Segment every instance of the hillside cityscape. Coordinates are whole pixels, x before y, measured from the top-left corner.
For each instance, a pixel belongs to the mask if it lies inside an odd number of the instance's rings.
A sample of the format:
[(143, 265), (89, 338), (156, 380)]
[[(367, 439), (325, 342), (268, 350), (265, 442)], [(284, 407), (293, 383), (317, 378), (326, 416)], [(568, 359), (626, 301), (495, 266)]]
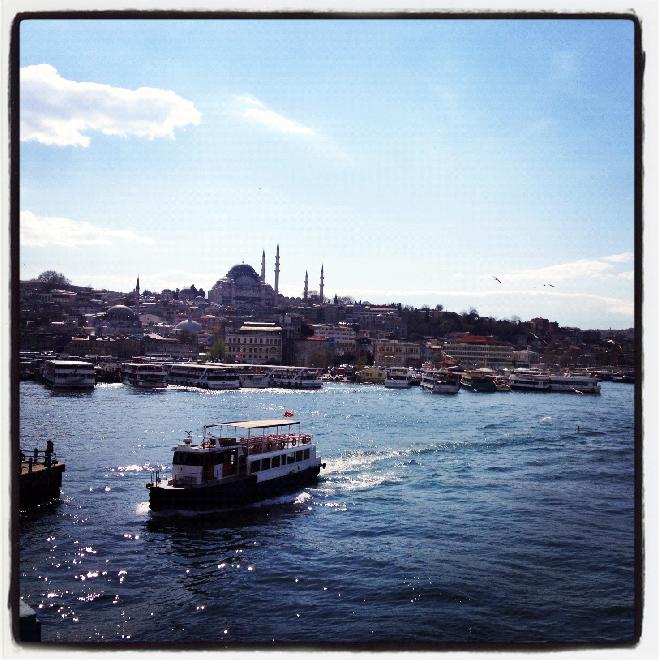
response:
[(446, 310), (442, 305), (415, 307), (396, 302), (384, 305), (337, 295), (326, 297), (323, 265), (321, 269), (318, 290), (310, 290), (307, 272), (301, 297), (286, 297), (279, 292), (279, 249), (278, 245), (273, 286), (266, 282), (265, 258), (262, 254), (261, 273), (244, 263), (233, 266), (208, 292), (193, 285), (159, 291), (141, 288), (138, 276), (134, 291), (122, 292), (74, 284), (62, 273), (47, 270), (34, 279), (20, 281), (20, 351), (47, 353), (96, 359), (105, 356), (123, 360), (149, 356), (172, 360), (295, 366), (329, 369), (345, 366), (355, 371), (367, 366), (439, 367), (508, 369), (536, 367), (609, 369), (630, 372), (635, 364), (634, 329), (612, 330), (564, 327), (549, 319), (538, 317), (527, 320), (483, 317), (473, 308), (459, 312)]

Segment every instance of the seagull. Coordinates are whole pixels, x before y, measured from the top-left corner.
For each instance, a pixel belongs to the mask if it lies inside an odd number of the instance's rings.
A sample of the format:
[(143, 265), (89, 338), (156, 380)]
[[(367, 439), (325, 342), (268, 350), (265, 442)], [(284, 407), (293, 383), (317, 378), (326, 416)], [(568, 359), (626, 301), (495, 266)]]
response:
[(496, 276), (492, 276), (494, 280), (495, 279), (498, 283), (502, 284), (501, 280), (499, 280)]
[(546, 283), (548, 284), (544, 284), (544, 286), (548, 286), (550, 287), (555, 288), (555, 285), (554, 285), (550, 283)]

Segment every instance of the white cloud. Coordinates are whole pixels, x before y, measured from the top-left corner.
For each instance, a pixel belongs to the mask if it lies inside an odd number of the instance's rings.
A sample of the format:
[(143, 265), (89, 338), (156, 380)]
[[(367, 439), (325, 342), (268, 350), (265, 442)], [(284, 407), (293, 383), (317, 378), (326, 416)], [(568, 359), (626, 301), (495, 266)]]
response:
[[(613, 272), (615, 264), (630, 261), (634, 255), (630, 251), (620, 254), (608, 256), (596, 259), (583, 259), (565, 263), (546, 266), (534, 269), (529, 269), (500, 274), (498, 276), (503, 283), (511, 282), (532, 281), (548, 283), (570, 280), (578, 280), (586, 278), (619, 277), (620, 275)], [(482, 279), (490, 278), (490, 275), (483, 275)]]
[(38, 64), (20, 68), (20, 141), (36, 141), (46, 145), (65, 146), (89, 146), (91, 138), (86, 133), (92, 131), (98, 131), (104, 134), (125, 137), (130, 135), (150, 139), (166, 137), (173, 138), (175, 129), (191, 124), (199, 124), (201, 116), (191, 101), (182, 98), (171, 90), (143, 87), (133, 90), (91, 82), (80, 82), (64, 79), (50, 64)]
[(147, 244), (154, 244), (155, 240), (128, 230), (119, 230), (100, 227), (84, 221), (73, 220), (66, 218), (40, 216), (30, 211), (25, 210), (20, 212), (20, 242), (22, 246), (39, 247), (53, 246), (62, 247), (77, 247), (85, 245), (106, 245), (118, 241), (126, 241)]
[(177, 288), (181, 289), (189, 286), (193, 284), (198, 288), (204, 288), (207, 293), (223, 274), (216, 272), (209, 272), (173, 269), (173, 270), (163, 271), (141, 274), (141, 282), (144, 282), (144, 288), (154, 291), (160, 291), (168, 288), (173, 290)]
[(634, 271), (626, 271), (618, 274), (618, 278), (631, 281), (634, 279)]
[(585, 259), (567, 263), (548, 266), (536, 269), (531, 269), (506, 273), (499, 276), (502, 281), (528, 281), (533, 280), (538, 281), (551, 282), (597, 276), (609, 271), (613, 267), (609, 264), (598, 260), (587, 260)]
[(524, 298), (537, 297), (559, 300), (572, 300), (604, 304), (608, 312), (630, 316), (634, 316), (634, 303), (621, 299), (594, 294), (563, 292), (543, 289), (515, 290), (498, 288), (487, 290), (475, 291), (463, 290), (459, 291), (451, 290), (419, 290), (361, 289), (359, 294), (354, 294), (360, 297), (375, 296), (390, 297), (394, 299), (398, 297), (421, 296), (449, 298), (454, 297), (472, 299), (504, 298), (511, 297), (517, 302)]
[(312, 137), (317, 135), (315, 130), (299, 122), (289, 118), (268, 108), (264, 103), (254, 96), (249, 94), (236, 96), (234, 100), (238, 103), (238, 112), (239, 116), (259, 124), (271, 130), (282, 133), (297, 134)]
[(624, 263), (632, 261), (634, 257), (634, 252), (625, 252), (618, 254), (602, 257), (603, 262), (604, 261), (615, 263)]

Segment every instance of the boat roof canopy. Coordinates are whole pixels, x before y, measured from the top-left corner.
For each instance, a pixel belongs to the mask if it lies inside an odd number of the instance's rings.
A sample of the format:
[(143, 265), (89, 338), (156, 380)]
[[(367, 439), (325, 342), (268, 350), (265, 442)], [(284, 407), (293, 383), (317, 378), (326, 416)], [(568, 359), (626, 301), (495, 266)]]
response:
[(219, 424), (219, 426), (228, 426), (236, 428), (246, 429), (265, 428), (279, 426), (291, 426), (300, 424), (300, 421), (295, 421), (288, 419), (283, 419), (271, 419), (248, 421), (236, 421)]

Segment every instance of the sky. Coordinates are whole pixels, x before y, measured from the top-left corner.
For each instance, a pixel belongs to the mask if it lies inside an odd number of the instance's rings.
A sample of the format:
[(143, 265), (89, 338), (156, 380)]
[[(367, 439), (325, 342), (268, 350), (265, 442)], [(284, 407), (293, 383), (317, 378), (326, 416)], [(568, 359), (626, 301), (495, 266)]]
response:
[(437, 306), (458, 312), (474, 308), (482, 315), (525, 320), (539, 316), (581, 328), (626, 328), (634, 326), (634, 25), (627, 20), (80, 20), (24, 20), (20, 35), (20, 264), (22, 280), (51, 269), (64, 273), (73, 283), (129, 291), (139, 275), (143, 291), (194, 285), (209, 290), (234, 264), (246, 262), (258, 271), (265, 250), (267, 281), (273, 285), (275, 246), (281, 246), (280, 293), (301, 296), (306, 271), (315, 290), (323, 263), (326, 293), (374, 302)]

